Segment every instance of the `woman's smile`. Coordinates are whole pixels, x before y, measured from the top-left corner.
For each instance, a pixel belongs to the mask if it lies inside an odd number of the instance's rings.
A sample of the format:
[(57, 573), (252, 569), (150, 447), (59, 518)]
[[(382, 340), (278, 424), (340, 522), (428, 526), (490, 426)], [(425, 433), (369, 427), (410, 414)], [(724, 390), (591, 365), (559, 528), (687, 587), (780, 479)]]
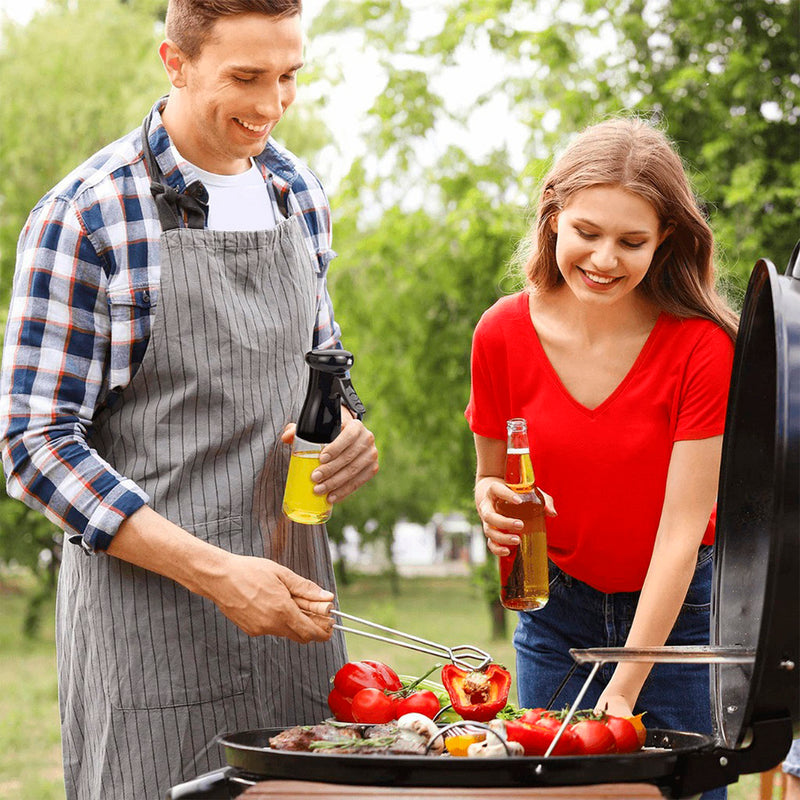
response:
[(612, 276), (602, 275), (596, 272), (590, 271), (580, 267), (576, 267), (583, 277), (586, 284), (594, 288), (603, 289), (609, 287), (622, 279), (622, 276)]

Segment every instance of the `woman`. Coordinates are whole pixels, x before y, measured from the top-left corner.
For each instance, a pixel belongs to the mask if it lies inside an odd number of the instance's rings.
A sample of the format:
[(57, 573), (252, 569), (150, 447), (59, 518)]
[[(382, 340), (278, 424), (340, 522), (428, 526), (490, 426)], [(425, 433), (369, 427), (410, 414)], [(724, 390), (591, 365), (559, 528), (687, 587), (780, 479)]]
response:
[[(713, 236), (692, 193), (681, 160), (664, 135), (641, 120), (619, 119), (595, 125), (580, 134), (547, 175), (529, 241), (525, 291), (499, 300), (479, 321), (473, 341), (471, 395), (466, 415), (475, 437), (477, 468), (475, 499), (491, 551), (499, 557), (518, 541), (519, 521), (498, 514), (495, 503), (514, 494), (503, 482), (507, 418), (527, 418), (536, 482), (552, 495), (558, 514), (547, 519), (551, 598), (540, 611), (520, 613), (515, 639), (519, 701), (526, 707), (546, 706), (572, 665), (569, 648), (708, 643), (714, 512), (736, 317), (714, 288)], [(622, 717), (645, 710), (649, 727), (707, 732), (711, 730), (708, 666), (622, 662), (602, 667), (581, 706), (595, 705)], [(572, 703), (587, 673), (579, 671), (555, 699), (556, 707)], [(706, 796), (723, 797), (724, 788)]]

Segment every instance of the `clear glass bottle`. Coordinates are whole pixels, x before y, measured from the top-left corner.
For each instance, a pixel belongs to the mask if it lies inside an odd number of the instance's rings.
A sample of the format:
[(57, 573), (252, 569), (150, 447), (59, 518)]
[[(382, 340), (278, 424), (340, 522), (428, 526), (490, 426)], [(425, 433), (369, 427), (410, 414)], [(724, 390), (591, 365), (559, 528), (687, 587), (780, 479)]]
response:
[(517, 493), (523, 502), (516, 504), (499, 500), (496, 505), (497, 511), (506, 517), (520, 519), (524, 524), (521, 531), (513, 531), (519, 535), (520, 545), (510, 547), (510, 555), (499, 557), (500, 581), (500, 596), (503, 607), (519, 611), (529, 611), (542, 608), (549, 600), (549, 580), (544, 497), (536, 486), (530, 453), (526, 421), (521, 418), (507, 420), (507, 450), (504, 480), (506, 484)]

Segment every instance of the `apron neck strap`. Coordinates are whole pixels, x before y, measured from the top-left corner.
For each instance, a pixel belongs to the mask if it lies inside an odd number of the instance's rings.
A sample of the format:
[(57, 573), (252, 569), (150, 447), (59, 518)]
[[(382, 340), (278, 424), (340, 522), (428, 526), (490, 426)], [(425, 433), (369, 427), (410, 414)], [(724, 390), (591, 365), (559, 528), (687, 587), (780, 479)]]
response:
[(155, 201), (160, 223), (163, 231), (184, 227), (199, 229), (205, 228), (207, 205), (197, 196), (202, 190), (202, 186), (198, 180), (187, 186), (184, 193), (180, 193), (167, 183), (149, 144), (149, 131), (153, 113), (152, 110), (143, 123), (142, 130), (143, 153), (146, 167), (151, 180), (150, 189)]

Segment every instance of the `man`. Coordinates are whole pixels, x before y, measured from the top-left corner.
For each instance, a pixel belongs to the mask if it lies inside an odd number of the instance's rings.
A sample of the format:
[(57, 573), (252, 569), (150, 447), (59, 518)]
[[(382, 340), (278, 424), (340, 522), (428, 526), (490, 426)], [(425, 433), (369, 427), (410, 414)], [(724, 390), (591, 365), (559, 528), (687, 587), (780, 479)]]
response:
[[(3, 454), (9, 493), (42, 511), (82, 548), (65, 543), (57, 603), (59, 689), (67, 800), (161, 800), (168, 786), (219, 766), (222, 754), (213, 740), (218, 732), (319, 721), (326, 713), (327, 678), (347, 659), (340, 631), (332, 636), (333, 577), (324, 529), (291, 524), (280, 511), (293, 428), (304, 394), (307, 349), (339, 346), (325, 276), (331, 257), (329, 208), (316, 176), (270, 139), (270, 133), (294, 98), (296, 75), (303, 63), (299, 0), (170, 0), (161, 58), (172, 86), (168, 98), (158, 101), (142, 127), (99, 152), (50, 191), (35, 207), (21, 236), (2, 372)], [(323, 452), (314, 490), (337, 503), (378, 470), (373, 436), (352, 414), (344, 413), (341, 433)]]

